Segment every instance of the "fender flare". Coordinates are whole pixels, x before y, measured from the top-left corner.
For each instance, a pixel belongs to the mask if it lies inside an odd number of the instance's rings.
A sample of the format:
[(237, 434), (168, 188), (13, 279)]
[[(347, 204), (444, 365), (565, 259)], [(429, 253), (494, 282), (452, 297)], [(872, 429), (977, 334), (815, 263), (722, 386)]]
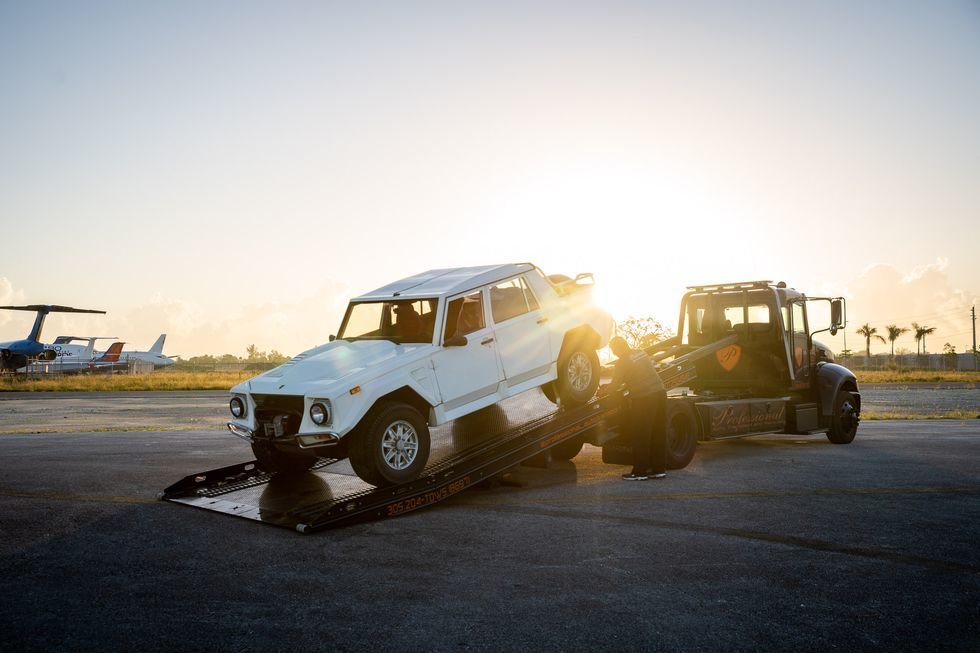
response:
[(854, 397), (858, 411), (860, 414), (861, 399), (857, 384), (856, 376), (847, 368), (835, 363), (819, 363), (817, 369), (817, 387), (821, 418), (822, 423), (832, 415), (834, 408), (834, 401), (839, 391), (844, 390), (852, 393)]

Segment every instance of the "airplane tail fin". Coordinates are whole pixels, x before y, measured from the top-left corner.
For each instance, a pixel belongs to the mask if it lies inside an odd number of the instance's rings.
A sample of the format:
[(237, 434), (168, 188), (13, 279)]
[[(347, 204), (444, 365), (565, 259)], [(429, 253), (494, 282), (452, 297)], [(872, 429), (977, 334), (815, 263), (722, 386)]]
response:
[(166, 338), (166, 334), (161, 334), (154, 344), (150, 348), (148, 352), (162, 355), (164, 344)]
[(79, 309), (71, 307), (59, 305), (29, 305), (25, 306), (0, 306), (0, 310), (11, 310), (30, 311), (38, 313), (33, 327), (27, 339), (33, 342), (39, 342), (45, 319), (48, 314), (53, 312), (76, 313), (105, 314), (105, 311), (86, 309)]
[(125, 343), (121, 342), (114, 342), (97, 361), (100, 362), (117, 362), (119, 358)]

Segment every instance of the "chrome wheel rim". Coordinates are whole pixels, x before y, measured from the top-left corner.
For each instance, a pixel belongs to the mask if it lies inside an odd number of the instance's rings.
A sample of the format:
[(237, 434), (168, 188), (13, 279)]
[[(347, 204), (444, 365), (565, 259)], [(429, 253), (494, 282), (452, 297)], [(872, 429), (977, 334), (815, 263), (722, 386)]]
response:
[(399, 471), (406, 469), (414, 462), (417, 456), (419, 447), (419, 436), (412, 424), (404, 420), (396, 420), (387, 427), (382, 437), (381, 445), (383, 458), (387, 466), (394, 470)]
[(575, 352), (569, 359), (567, 367), (567, 378), (569, 387), (578, 392), (584, 392), (589, 388), (592, 378), (593, 371), (588, 356), (582, 352)]

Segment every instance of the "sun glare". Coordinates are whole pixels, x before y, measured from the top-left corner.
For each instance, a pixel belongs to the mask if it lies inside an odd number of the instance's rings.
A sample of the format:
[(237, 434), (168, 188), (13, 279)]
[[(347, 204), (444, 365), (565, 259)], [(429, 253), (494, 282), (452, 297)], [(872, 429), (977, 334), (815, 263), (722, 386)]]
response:
[(735, 218), (732, 209), (715, 203), (703, 179), (683, 178), (654, 163), (631, 165), (606, 161), (576, 166), (557, 166), (547, 174), (531, 175), (516, 188), (509, 188), (500, 202), (489, 209), (528, 237), (517, 252), (542, 266), (547, 273), (575, 274), (592, 271), (596, 276), (595, 299), (619, 320), (632, 316), (652, 316), (671, 326), (675, 320), (677, 303), (686, 285), (730, 277), (724, 268), (732, 263), (722, 252), (728, 246), (719, 236)]

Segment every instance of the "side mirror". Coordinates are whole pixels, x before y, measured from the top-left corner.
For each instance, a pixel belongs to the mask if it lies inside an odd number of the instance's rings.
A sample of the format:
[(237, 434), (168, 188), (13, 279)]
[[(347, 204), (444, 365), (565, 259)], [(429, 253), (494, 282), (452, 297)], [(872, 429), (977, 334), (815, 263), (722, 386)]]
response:
[(458, 347), (465, 346), (469, 343), (466, 337), (461, 335), (454, 335), (444, 341), (443, 345), (446, 347)]
[(831, 301), (831, 319), (832, 335), (834, 335), (837, 328), (841, 326), (842, 317), (843, 311), (841, 299), (835, 299)]
[(329, 337), (329, 342), (332, 342), (336, 340), (336, 335), (332, 334)]

